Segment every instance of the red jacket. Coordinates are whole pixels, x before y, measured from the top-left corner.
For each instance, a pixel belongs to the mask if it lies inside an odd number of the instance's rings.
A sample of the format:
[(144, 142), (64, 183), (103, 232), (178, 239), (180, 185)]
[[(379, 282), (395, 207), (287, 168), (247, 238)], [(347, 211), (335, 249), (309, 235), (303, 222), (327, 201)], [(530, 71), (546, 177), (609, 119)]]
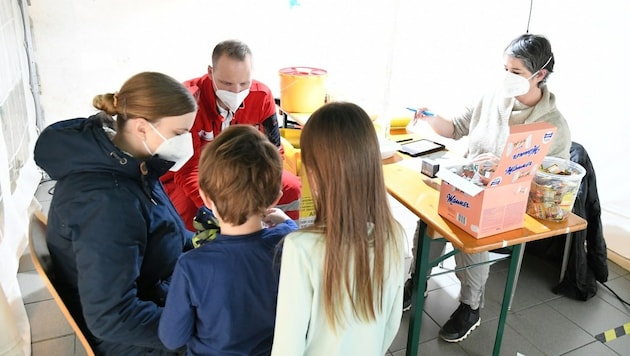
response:
[[(209, 143), (221, 132), (221, 128), (224, 118), (219, 114), (216, 104), (216, 98), (211, 77), (207, 75), (190, 80), (183, 83), (191, 92), (198, 102), (198, 110), (191, 131), (193, 138), (194, 155), (178, 172), (169, 172), (162, 176), (161, 180), (181, 216), (185, 216), (184, 211), (191, 209), (184, 207), (183, 203), (179, 203), (182, 193), (193, 202), (195, 207), (201, 207), (203, 203), (198, 192), (198, 167), (201, 151), (205, 144)], [(268, 137), (279, 149), (283, 154), (280, 139), (280, 134), (277, 119), (275, 101), (270, 89), (262, 83), (253, 79), (249, 94), (236, 112), (230, 124), (248, 124), (256, 127)], [(194, 216), (196, 210), (191, 213)]]

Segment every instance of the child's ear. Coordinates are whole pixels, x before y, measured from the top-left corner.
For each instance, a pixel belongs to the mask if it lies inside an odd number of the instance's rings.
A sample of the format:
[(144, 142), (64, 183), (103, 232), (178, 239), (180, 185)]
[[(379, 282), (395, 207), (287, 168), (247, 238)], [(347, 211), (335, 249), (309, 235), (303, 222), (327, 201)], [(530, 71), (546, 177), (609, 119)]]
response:
[(214, 211), (214, 204), (212, 200), (205, 194), (203, 190), (199, 189), (199, 193), (202, 200), (207, 208)]

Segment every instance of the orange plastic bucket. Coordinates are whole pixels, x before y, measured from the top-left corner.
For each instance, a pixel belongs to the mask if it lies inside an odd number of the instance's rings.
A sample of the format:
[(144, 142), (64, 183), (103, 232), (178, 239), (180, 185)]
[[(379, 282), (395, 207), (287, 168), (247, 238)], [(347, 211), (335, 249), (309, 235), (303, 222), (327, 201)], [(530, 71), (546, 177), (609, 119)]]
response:
[(326, 81), (328, 76), (327, 71), (322, 69), (309, 67), (288, 67), (279, 70), (280, 82), (280, 105), (282, 109), (287, 112), (302, 113), (309, 113), (313, 112), (325, 103), (327, 94)]

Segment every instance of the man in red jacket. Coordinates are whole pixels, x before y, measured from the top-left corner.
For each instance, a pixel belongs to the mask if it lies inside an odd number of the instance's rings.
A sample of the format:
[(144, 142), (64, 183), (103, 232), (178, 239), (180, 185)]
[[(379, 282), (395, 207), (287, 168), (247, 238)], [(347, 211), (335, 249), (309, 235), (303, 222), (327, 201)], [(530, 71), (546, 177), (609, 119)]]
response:
[[(252, 53), (247, 45), (239, 41), (227, 40), (216, 45), (212, 54), (212, 66), (208, 66), (208, 73), (201, 77), (184, 82), (198, 102), (198, 110), (191, 131), (193, 137), (194, 155), (180, 170), (163, 175), (161, 181), (188, 229), (194, 231), (192, 223), (197, 211), (203, 204), (198, 191), (198, 164), (201, 151), (204, 145), (212, 141), (226, 127), (237, 124), (246, 124), (254, 126), (267, 136), (272, 143), (283, 153), (274, 98), (269, 88), (264, 84), (252, 79)], [(301, 195), (301, 182), (296, 176), (285, 170), (282, 177), (282, 196), (277, 207), (283, 210), (288, 216), (297, 221), (299, 217), (299, 207)], [(219, 166), (213, 174), (222, 174)]]

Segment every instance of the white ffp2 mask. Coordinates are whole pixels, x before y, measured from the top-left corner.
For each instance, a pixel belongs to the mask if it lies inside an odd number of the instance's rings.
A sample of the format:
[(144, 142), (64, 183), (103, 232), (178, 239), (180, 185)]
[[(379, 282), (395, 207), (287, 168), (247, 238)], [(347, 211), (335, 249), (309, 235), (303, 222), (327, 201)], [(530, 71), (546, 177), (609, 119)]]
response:
[(508, 71), (505, 76), (503, 84), (503, 92), (505, 97), (514, 97), (519, 96), (525, 94), (529, 91), (530, 87), (529, 81), (537, 72), (528, 78), (525, 78), (517, 74)]
[(151, 151), (145, 141), (143, 141), (144, 146), (149, 153), (167, 161), (174, 162), (174, 165), (168, 170), (173, 171), (177, 171), (192, 157), (193, 151), (192, 134), (188, 132), (173, 137), (167, 140), (149, 121), (149, 124), (156, 133), (164, 140), (154, 152)]
[(241, 104), (248, 95), (249, 93), (249, 88), (237, 93), (224, 90), (217, 90), (216, 93), (217, 97), (227, 106), (229, 110), (233, 113), (239, 108)]
[(526, 94), (529, 90), (529, 80), (535, 76), (543, 69), (547, 66), (553, 57), (551, 56), (540, 69), (535, 72), (527, 78), (525, 78), (517, 74), (508, 71), (505, 76), (503, 84), (503, 92), (506, 97), (514, 97)]

